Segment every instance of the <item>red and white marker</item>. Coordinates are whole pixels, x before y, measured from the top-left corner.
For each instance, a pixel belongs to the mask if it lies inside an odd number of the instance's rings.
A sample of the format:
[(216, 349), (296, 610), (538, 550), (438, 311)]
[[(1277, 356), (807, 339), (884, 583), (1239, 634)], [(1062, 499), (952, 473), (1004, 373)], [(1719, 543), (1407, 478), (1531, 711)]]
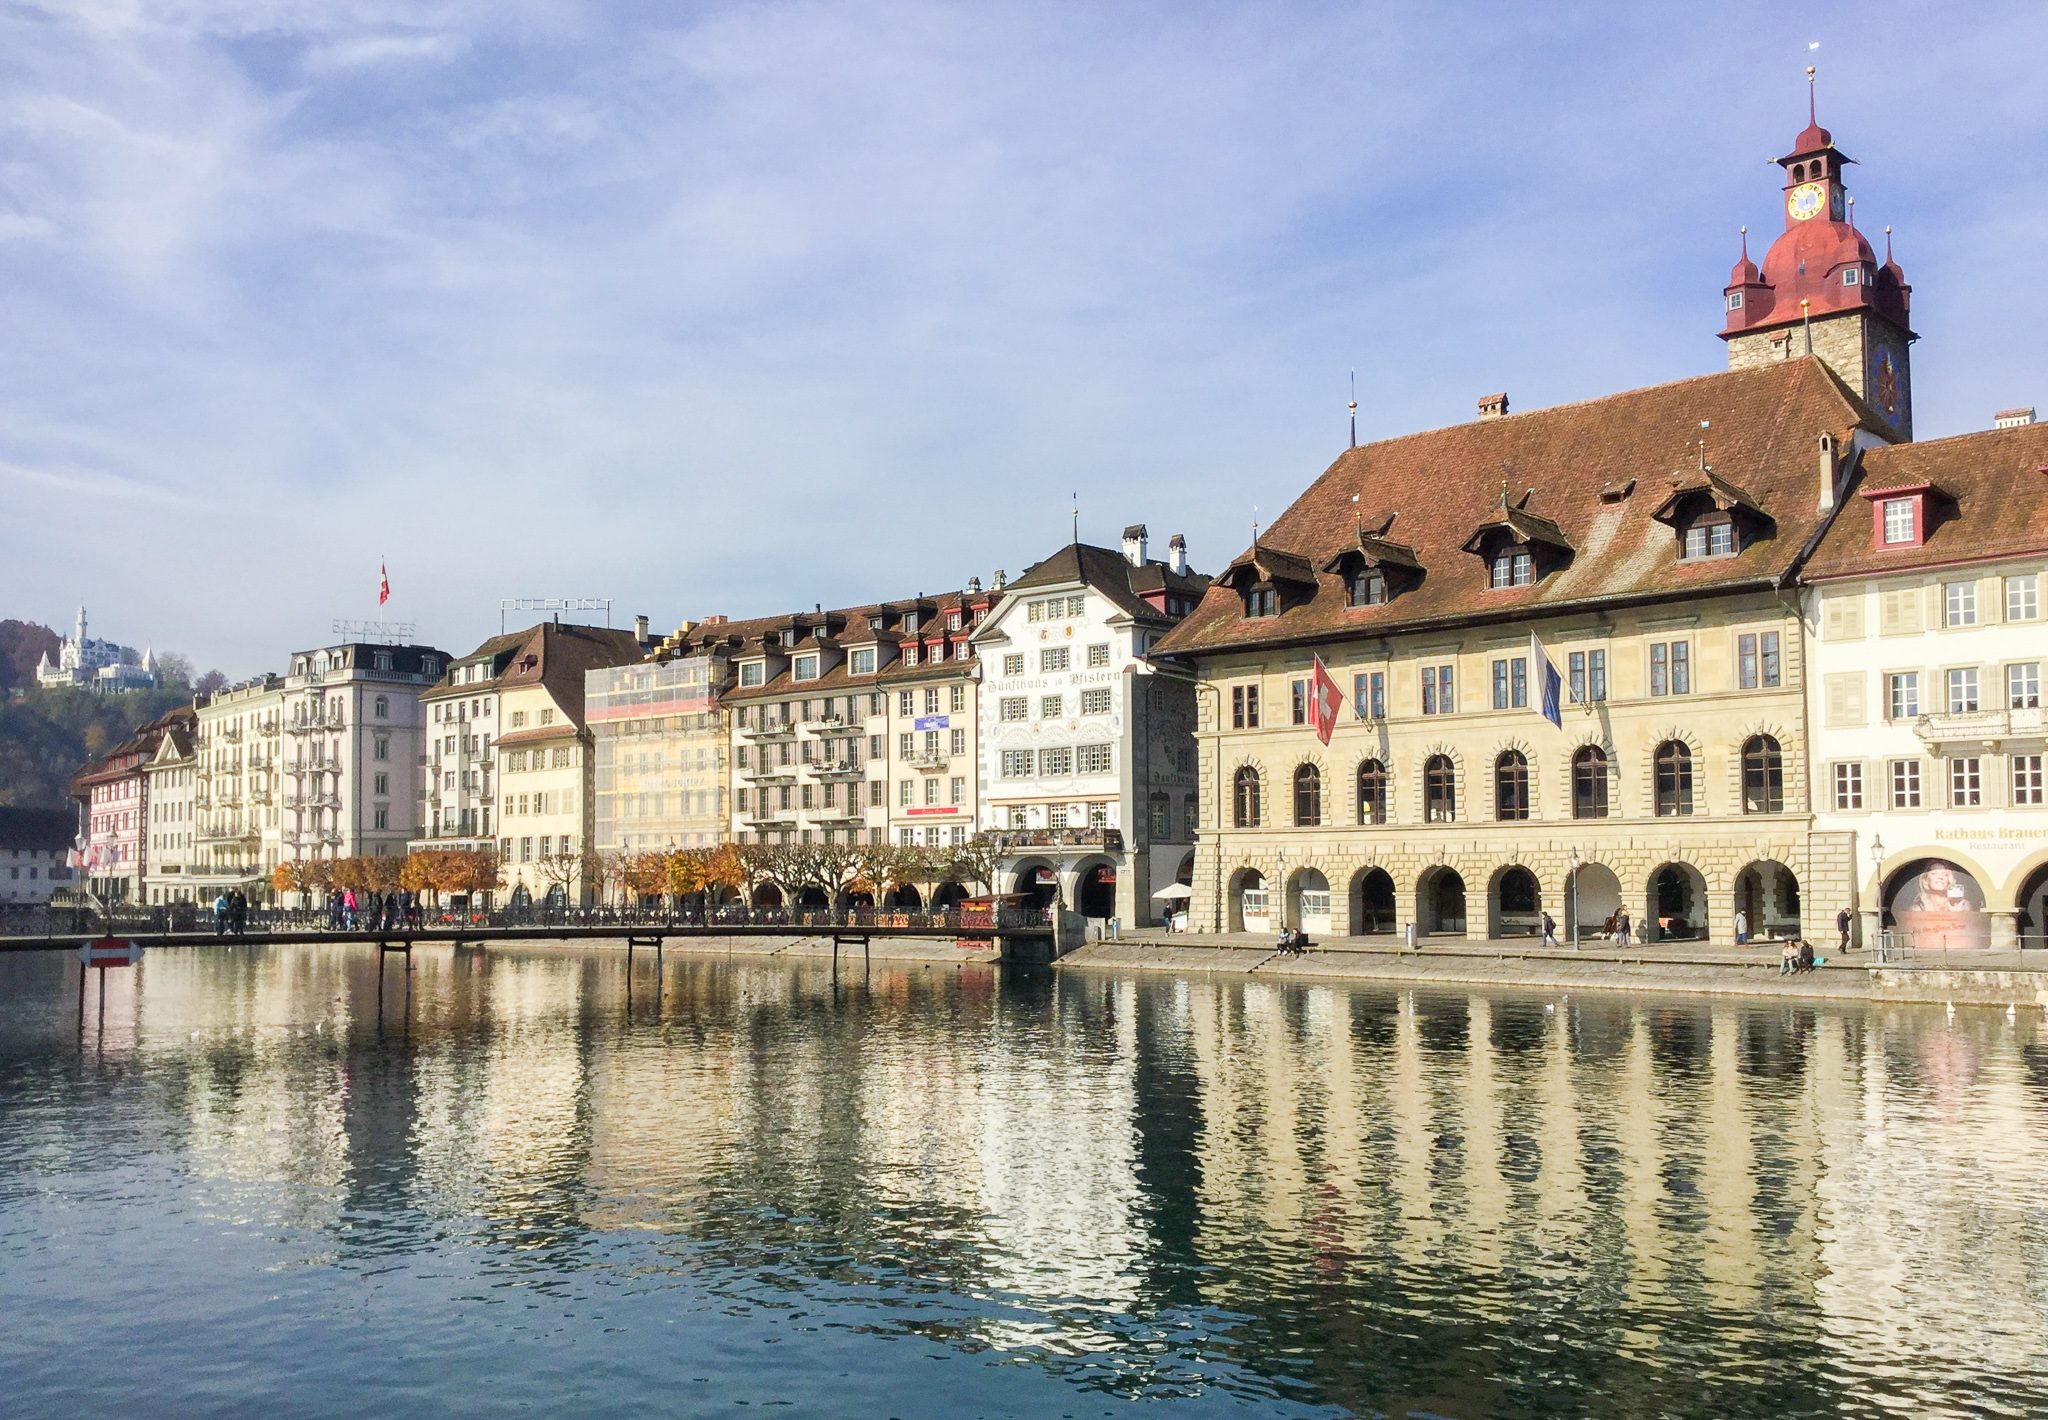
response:
[(79, 958), (84, 966), (99, 968), (123, 968), (135, 965), (141, 958), (143, 949), (139, 943), (132, 940), (107, 938), (85, 943), (79, 949)]

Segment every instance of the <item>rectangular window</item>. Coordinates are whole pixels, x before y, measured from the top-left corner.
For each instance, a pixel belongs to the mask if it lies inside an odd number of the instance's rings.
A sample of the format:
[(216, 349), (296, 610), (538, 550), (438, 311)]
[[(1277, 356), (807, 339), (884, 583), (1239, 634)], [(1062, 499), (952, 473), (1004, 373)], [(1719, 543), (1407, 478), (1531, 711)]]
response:
[(1110, 647), (1107, 643), (1090, 644), (1087, 650), (1087, 664), (1089, 668), (1104, 668), (1110, 664)]
[(1663, 696), (1669, 694), (1669, 666), (1668, 647), (1666, 643), (1651, 643), (1650, 648), (1650, 695), (1655, 696)]
[(949, 754), (956, 757), (964, 755), (966, 751), (966, 731), (962, 729), (952, 729), (949, 733)]
[(2037, 753), (2016, 755), (2011, 758), (2012, 789), (2011, 802), (2017, 806), (2038, 806), (2044, 804), (2044, 755)]
[(1057, 719), (1063, 715), (1063, 695), (1053, 694), (1040, 697), (1040, 717), (1048, 719)]
[(939, 711), (939, 691), (937, 687), (929, 687), (925, 689), (923, 700), (923, 708), (926, 715), (936, 715)]
[(2038, 708), (2040, 704), (2040, 662), (2009, 664), (2006, 669), (2008, 709), (2029, 709)]
[(875, 671), (876, 661), (876, 650), (872, 647), (859, 647), (850, 651), (848, 666), (849, 672), (854, 675), (869, 675)]
[(1086, 774), (1102, 774), (1110, 772), (1112, 768), (1112, 757), (1111, 746), (1107, 744), (1094, 744), (1078, 747), (1078, 760), (1079, 772)]
[(906, 807), (913, 805), (914, 781), (906, 779), (899, 782), (899, 805)]
[(1063, 646), (1042, 649), (1040, 658), (1041, 672), (1055, 672), (1068, 670), (1070, 662), (1070, 649)]
[(1525, 549), (1514, 549), (1495, 554), (1490, 569), (1490, 586), (1496, 589), (1529, 586), (1533, 579), (1533, 561), (1531, 553)]
[(1003, 675), (1008, 676), (1019, 676), (1025, 673), (1025, 656), (1021, 653), (1012, 653), (1003, 655), (1002, 661)]
[(1884, 544), (1894, 545), (1911, 543), (1914, 539), (1913, 501), (1906, 498), (1882, 500)]
[(1308, 715), (1308, 683), (1306, 679), (1296, 678), (1290, 681), (1290, 724), (1303, 725), (1307, 723)]
[(1772, 688), (1780, 685), (1780, 632), (1744, 633), (1738, 636), (1738, 686), (1742, 689)]
[(1001, 755), (1001, 772), (1005, 778), (1021, 778), (1030, 777), (1033, 757), (1031, 750), (1004, 750)]
[(1981, 760), (1976, 756), (1949, 758), (1949, 797), (1951, 808), (1981, 807)]
[(1383, 672), (1357, 673), (1354, 677), (1354, 712), (1358, 718), (1369, 720), (1383, 720), (1385, 716), (1385, 678)]
[(1081, 694), (1081, 714), (1086, 715), (1104, 715), (1109, 713), (1111, 708), (1111, 691), (1106, 688), (1084, 690)]
[[(885, 801), (885, 789), (886, 781), (878, 779), (869, 781), (869, 806), (878, 808), (883, 806)], [(1026, 755), (1028, 771), (1028, 751)]]
[(1072, 753), (1071, 748), (1045, 748), (1039, 751), (1039, 769), (1041, 777), (1062, 776), (1072, 773)]
[(899, 733), (898, 759), (904, 761), (912, 759), (914, 755), (914, 732), (905, 732)]
[(1496, 659), (1492, 664), (1493, 676), (1493, 708), (1498, 710), (1527, 708), (1528, 662), (1526, 657)]
[[(741, 664), (739, 682), (742, 687), (761, 686), (765, 680), (765, 665), (760, 662), (747, 662)], [(515, 722), (523, 721), (523, 712), (513, 717)]]
[(1918, 760), (1893, 760), (1890, 766), (1891, 794), (1891, 808), (1896, 809), (1916, 809), (1921, 807), (1921, 766)]
[(964, 713), (966, 706), (966, 690), (964, 686), (956, 685), (949, 689), (949, 713)]
[(1894, 721), (1916, 719), (1920, 713), (1917, 672), (1890, 673), (1886, 677), (1888, 718)]
[(1944, 584), (1945, 624), (1951, 628), (1977, 625), (1976, 583), (1969, 581)]
[(1839, 811), (1860, 810), (1863, 806), (1863, 772), (1861, 763), (1837, 763), (1833, 768), (1834, 808)]
[(793, 666), (793, 681), (803, 682), (817, 679), (819, 674), (819, 658), (815, 653), (796, 657)]
[(1029, 718), (1028, 697), (1024, 696), (1002, 697), (999, 703), (999, 719), (1006, 722), (1023, 721)]
[(1422, 714), (1449, 714), (1455, 711), (1455, 696), (1453, 686), (1453, 665), (1422, 667)]
[(965, 779), (960, 776), (954, 776), (949, 779), (949, 802), (956, 807), (964, 803), (964, 791)]
[(2026, 574), (2008, 577), (2005, 581), (2005, 616), (2007, 621), (2030, 621), (2039, 618), (2039, 580), (2037, 574)]
[(1948, 712), (1952, 714), (1972, 713), (1980, 708), (1978, 672), (1975, 668), (1950, 669), (1946, 674), (1947, 704)]
[(935, 777), (924, 779), (924, 802), (927, 807), (937, 806), (940, 801), (940, 781)]
[(1256, 685), (1233, 686), (1232, 696), (1233, 729), (1259, 728), (1259, 691)]

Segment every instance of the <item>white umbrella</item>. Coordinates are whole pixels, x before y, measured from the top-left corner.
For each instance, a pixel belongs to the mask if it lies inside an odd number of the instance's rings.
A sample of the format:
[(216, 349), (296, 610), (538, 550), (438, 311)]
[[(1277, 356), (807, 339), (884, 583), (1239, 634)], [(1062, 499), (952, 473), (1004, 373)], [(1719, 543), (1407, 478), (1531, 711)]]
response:
[(1178, 883), (1173, 883), (1152, 895), (1159, 899), (1180, 899), (1191, 898), (1192, 890), (1189, 885)]

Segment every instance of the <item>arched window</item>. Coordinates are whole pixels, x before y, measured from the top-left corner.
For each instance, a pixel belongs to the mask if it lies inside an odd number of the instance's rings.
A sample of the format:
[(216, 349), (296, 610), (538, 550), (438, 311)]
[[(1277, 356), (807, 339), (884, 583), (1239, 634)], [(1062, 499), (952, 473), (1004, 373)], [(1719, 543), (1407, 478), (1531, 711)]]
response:
[(1349, 586), (1349, 603), (1353, 607), (1385, 604), (1387, 600), (1387, 584), (1383, 573), (1377, 568), (1363, 568), (1352, 576)]
[(1322, 790), (1320, 772), (1316, 765), (1304, 763), (1294, 773), (1294, 821), (1297, 826), (1306, 827), (1319, 826), (1321, 821)]
[(1784, 811), (1782, 752), (1778, 741), (1768, 735), (1757, 735), (1745, 742), (1742, 752), (1743, 778), (1743, 807), (1745, 813), (1780, 813)]
[(1523, 820), (1529, 818), (1529, 792), (1527, 759), (1520, 751), (1508, 750), (1498, 755), (1495, 765), (1496, 818), (1500, 820)]
[(1684, 816), (1693, 813), (1693, 783), (1691, 754), (1689, 748), (1680, 741), (1666, 741), (1657, 748), (1654, 759), (1655, 787), (1655, 812), (1657, 816)]
[(1257, 828), (1260, 821), (1260, 779), (1257, 770), (1250, 766), (1243, 766), (1236, 771), (1234, 782), (1234, 825), (1240, 828)]
[(1378, 759), (1368, 759), (1359, 766), (1357, 774), (1358, 800), (1358, 822), (1362, 825), (1384, 825), (1387, 821), (1388, 776), (1384, 764)]
[(1431, 822), (1452, 822), (1456, 816), (1455, 770), (1449, 756), (1435, 754), (1426, 761), (1424, 774), (1426, 819)]
[(389, 717), (389, 698), (381, 695), (375, 698), (374, 707), (374, 713), (377, 719), (385, 719)]
[(1572, 763), (1573, 799), (1573, 816), (1577, 819), (1605, 818), (1608, 814), (1608, 761), (1605, 752), (1597, 746), (1582, 746), (1575, 754)]

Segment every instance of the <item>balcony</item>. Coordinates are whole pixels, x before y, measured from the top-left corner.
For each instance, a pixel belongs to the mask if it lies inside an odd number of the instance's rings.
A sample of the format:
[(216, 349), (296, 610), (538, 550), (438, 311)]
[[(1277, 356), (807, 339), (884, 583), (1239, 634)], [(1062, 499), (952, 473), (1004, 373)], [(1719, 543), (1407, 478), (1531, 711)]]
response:
[(272, 802), (272, 792), (267, 788), (259, 788), (249, 791), (248, 802), (254, 805), (269, 806)]
[(864, 816), (862, 810), (856, 806), (846, 808), (831, 808), (820, 811), (813, 815), (815, 822), (822, 826), (858, 825), (864, 822)]
[(859, 722), (848, 722), (839, 717), (833, 717), (829, 719), (806, 722), (807, 726), (821, 736), (859, 737), (865, 732)]
[(740, 733), (747, 738), (756, 741), (770, 741), (793, 738), (796, 733), (796, 725), (789, 721), (773, 721), (759, 725), (749, 726), (742, 729)]
[(815, 732), (822, 733), (845, 728), (845, 722), (842, 716), (835, 714), (805, 717), (801, 722), (802, 728)]
[(914, 756), (907, 762), (911, 768), (924, 771), (944, 770), (949, 762), (949, 756), (944, 753), (921, 753)]
[(826, 781), (858, 780), (864, 776), (864, 765), (858, 762), (847, 761), (835, 763), (829, 762), (806, 765), (816, 779)]
[(997, 836), (1004, 849), (1062, 848), (1098, 848), (1110, 851), (1122, 851), (1124, 845), (1121, 830), (1113, 828), (1096, 827), (1092, 828), (1015, 828), (1000, 830)]
[(2048, 734), (2048, 722), (2041, 707), (2031, 707), (1942, 713), (1923, 715), (1915, 723), (1915, 731), (1925, 744), (1938, 749), (1952, 745), (1992, 745), (2009, 739), (2038, 740)]
[(238, 727), (228, 726), (221, 731), (218, 737), (222, 744), (237, 745), (243, 742), (243, 733)]
[(796, 824), (796, 815), (794, 810), (775, 810), (771, 811), (760, 811), (746, 816), (744, 821), (751, 826), (758, 828), (794, 828)]

